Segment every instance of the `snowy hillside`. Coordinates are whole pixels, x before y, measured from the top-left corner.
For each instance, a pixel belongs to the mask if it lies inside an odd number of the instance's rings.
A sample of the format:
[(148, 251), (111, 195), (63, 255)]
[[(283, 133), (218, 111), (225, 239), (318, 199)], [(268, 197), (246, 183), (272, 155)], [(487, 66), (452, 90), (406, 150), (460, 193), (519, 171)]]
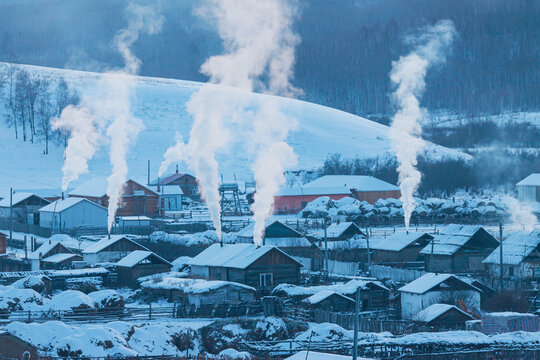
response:
[[(358, 156), (363, 157), (388, 156), (391, 150), (388, 134), (388, 127), (351, 114), (326, 107), (292, 99), (280, 98), (280, 104), (290, 116), (298, 119), (299, 126), (289, 139), (299, 157), (297, 168), (312, 168), (320, 165), (329, 154), (341, 152), (346, 157)], [(134, 114), (143, 120), (145, 127), (129, 154), (130, 177), (145, 182), (147, 175), (147, 160), (151, 161), (151, 177), (155, 177), (164, 152), (175, 140), (175, 133), (179, 132), (186, 138), (189, 134), (192, 122), (191, 118), (186, 112), (185, 104), (193, 92), (200, 88), (200, 83), (167, 79), (138, 77)], [(49, 155), (43, 155), (44, 144), (24, 143), (14, 138), (13, 130), (7, 127), (3, 121), (0, 127), (0, 188), (12, 186), (16, 188), (58, 188), (60, 184), (63, 155), (63, 147), (52, 147)], [(61, 76), (82, 94), (100, 90), (96, 85), (100, 75), (95, 73), (29, 66), (22, 66), (31, 73), (37, 73), (54, 79)], [(240, 181), (250, 179), (249, 161), (244, 146), (245, 139), (238, 139), (237, 143), (229, 149), (229, 153), (219, 157), (221, 170), (226, 180), (232, 179), (234, 173)], [(90, 164), (91, 175), (105, 176), (109, 174), (110, 168), (106, 146), (102, 146)], [(449, 157), (468, 157), (465, 154), (429, 143), (426, 150), (427, 156), (434, 160)], [(0, 117), (4, 118), (6, 110), (2, 103), (0, 107)], [(185, 166), (180, 163), (180, 171), (185, 170)]]

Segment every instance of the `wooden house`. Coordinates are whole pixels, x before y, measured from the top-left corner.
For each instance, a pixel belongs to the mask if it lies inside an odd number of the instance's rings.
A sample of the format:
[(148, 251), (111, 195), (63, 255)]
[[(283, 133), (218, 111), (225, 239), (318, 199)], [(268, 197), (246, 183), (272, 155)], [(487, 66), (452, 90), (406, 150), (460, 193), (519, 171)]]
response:
[[(125, 182), (122, 188), (122, 194), (120, 198), (117, 215), (122, 216), (154, 216), (159, 215), (159, 210), (161, 207), (158, 203), (160, 197), (159, 194), (149, 188), (138, 183), (130, 179)], [(108, 183), (106, 178), (95, 178), (76, 188), (69, 193), (69, 197), (84, 198), (104, 207), (108, 207), (109, 199), (107, 192)]]
[(83, 260), (88, 264), (117, 262), (135, 250), (149, 251), (148, 249), (127, 237), (120, 235), (113, 235), (115, 236), (106, 237), (83, 250)]
[(119, 216), (118, 219), (118, 228), (123, 230), (121, 231), (125, 233), (124, 229), (136, 228), (145, 227), (150, 227), (151, 225), (151, 221), (152, 219), (148, 217), (143, 215), (144, 216)]
[(79, 262), (83, 260), (83, 258), (81, 255), (72, 253), (58, 253), (45, 258), (41, 258), (41, 269), (46, 270), (56, 270), (73, 269), (73, 262)]
[(40, 224), (40, 216), (39, 209), (50, 203), (50, 202), (32, 193), (16, 192), (12, 195), (12, 199), (8, 196), (0, 201), (0, 218), (5, 220), (10, 219), (10, 204), (12, 204), (13, 212), (13, 218), (14, 222), (27, 224), (38, 225)]
[(84, 198), (71, 197), (58, 200), (44, 207), (39, 210), (40, 216), (40, 226), (56, 231), (65, 230), (74, 230), (82, 227), (103, 228), (107, 228), (107, 220), (108, 212), (106, 208)]
[(7, 235), (1, 232), (0, 233), (0, 255), (8, 253), (7, 252)]
[(138, 288), (139, 286), (137, 279), (141, 277), (167, 272), (171, 270), (172, 264), (166, 260), (151, 251), (135, 250), (116, 263), (118, 278), (118, 285), (121, 287), (125, 287)]
[[(28, 257), (31, 261), (33, 271), (45, 269), (42, 265), (44, 265), (43, 260), (48, 260), (45, 262), (48, 265), (56, 263), (62, 263), (67, 266), (70, 259), (74, 259), (74, 253), (60, 242), (58, 241), (53, 241), (49, 239), (33, 252), (28, 255)], [(80, 260), (82, 260), (79, 255)], [(61, 256), (57, 255), (61, 254)]]
[(25, 341), (11, 333), (4, 331), (0, 331), (0, 358), (5, 359), (23, 359), (22, 354), (28, 351), (29, 357), (27, 360), (38, 360), (38, 349), (33, 345)]
[(425, 256), (425, 267), (427, 271), (440, 272), (460, 273), (484, 270), (484, 266), (482, 262), (500, 243), (482, 227), (475, 225), (467, 225), (451, 224), (441, 229), (437, 235), (419, 253)]
[[(200, 195), (198, 189), (198, 185), (197, 181), (195, 177), (191, 175), (183, 173), (179, 173), (177, 168), (175, 173), (161, 177), (150, 182), (150, 186), (156, 186), (156, 192), (160, 195), (162, 187), (173, 188), (180, 187), (183, 195), (193, 200), (198, 201), (200, 200)], [(177, 193), (177, 191), (172, 191), (172, 193)]]
[(353, 312), (355, 309), (355, 301), (349, 297), (345, 296), (334, 291), (328, 290), (323, 290), (307, 298), (302, 301), (303, 304), (310, 309), (319, 309), (326, 310), (334, 312)]
[(540, 200), (540, 173), (533, 173), (528, 176), (516, 184), (516, 187), (519, 201), (524, 203), (539, 202)]
[(469, 307), (476, 309), (480, 307), (480, 290), (454, 275), (450, 274), (444, 274), (426, 273), (426, 274), (399, 289), (401, 297), (401, 313), (403, 319), (411, 319), (422, 310), (433, 304), (450, 301), (460, 301)]
[(260, 246), (252, 244), (226, 244), (222, 246), (215, 243), (191, 260), (191, 272), (193, 276), (213, 280), (232, 281), (254, 287), (261, 294), (269, 292), (276, 286), (283, 283), (299, 284), (301, 263), (275, 246), (266, 245)]
[(465, 312), (454, 305), (444, 304), (433, 304), (419, 312), (413, 316), (412, 320), (419, 323), (430, 325), (438, 325), (445, 326), (449, 328), (464, 328), (465, 322), (471, 320), (476, 320), (471, 315)]
[(379, 264), (383, 263), (388, 265), (400, 267), (404, 263), (420, 261), (424, 261), (424, 256), (419, 253), (429, 242), (434, 237), (426, 233), (410, 231), (412, 232), (397, 232), (373, 244), (374, 253), (373, 262)]
[[(515, 279), (536, 279), (540, 278), (540, 231), (535, 230), (533, 231), (519, 231), (513, 233), (504, 240), (502, 244), (503, 256), (503, 277), (510, 280)], [(489, 271), (494, 277), (499, 278), (500, 274), (500, 266), (501, 262), (500, 253), (500, 247), (497, 247), (482, 263), (488, 266)]]

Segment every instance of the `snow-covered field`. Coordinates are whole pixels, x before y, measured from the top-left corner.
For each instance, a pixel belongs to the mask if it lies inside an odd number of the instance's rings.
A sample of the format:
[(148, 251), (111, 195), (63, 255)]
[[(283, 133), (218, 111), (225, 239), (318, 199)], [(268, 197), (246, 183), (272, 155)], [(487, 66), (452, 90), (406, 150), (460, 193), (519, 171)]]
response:
[[(298, 128), (288, 139), (299, 157), (297, 168), (312, 168), (320, 165), (329, 154), (338, 152), (347, 157), (357, 156), (364, 157), (389, 156), (391, 149), (388, 133), (388, 127), (351, 114), (330, 108), (292, 99), (280, 98), (279, 102), (289, 116), (298, 119)], [(136, 143), (129, 153), (128, 163), (130, 168), (129, 176), (142, 182), (147, 178), (147, 160), (151, 161), (152, 177), (156, 177), (158, 168), (166, 149), (174, 143), (176, 131), (180, 133), (187, 139), (193, 121), (186, 112), (186, 102), (195, 91), (199, 89), (200, 83), (179, 80), (138, 77), (133, 113), (143, 121), (145, 128), (140, 134)], [(64, 147), (53, 146), (48, 156), (43, 154), (44, 144), (32, 144), (14, 140), (13, 130), (2, 124), (0, 128), (0, 188), (12, 186), (16, 188), (59, 188)], [(238, 179), (247, 180), (251, 178), (250, 161), (245, 145), (247, 138), (237, 137), (236, 142), (231, 143), (228, 154), (219, 155), (220, 169), (226, 180), (231, 180), (235, 173)], [(101, 91), (97, 85), (100, 75), (95, 73), (22, 65), (29, 73), (45, 75), (53, 80), (61, 76), (83, 95)], [(109, 174), (110, 168), (106, 146), (102, 146), (90, 164), (91, 176), (105, 176)], [(469, 157), (463, 153), (428, 143), (426, 151), (427, 157), (435, 160), (447, 157)], [(0, 105), (0, 116), (4, 116), (5, 107)]]

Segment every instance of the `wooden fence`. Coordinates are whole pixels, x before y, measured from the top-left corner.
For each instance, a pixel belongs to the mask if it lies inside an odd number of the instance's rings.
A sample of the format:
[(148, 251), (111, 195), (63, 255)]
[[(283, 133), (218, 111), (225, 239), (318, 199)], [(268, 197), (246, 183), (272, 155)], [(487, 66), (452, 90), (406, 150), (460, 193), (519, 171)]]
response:
[(479, 350), (471, 351), (464, 351), (429, 354), (409, 354), (400, 356), (395, 360), (474, 360), (535, 360), (540, 359), (540, 349), (506, 349), (502, 348), (500, 349)]

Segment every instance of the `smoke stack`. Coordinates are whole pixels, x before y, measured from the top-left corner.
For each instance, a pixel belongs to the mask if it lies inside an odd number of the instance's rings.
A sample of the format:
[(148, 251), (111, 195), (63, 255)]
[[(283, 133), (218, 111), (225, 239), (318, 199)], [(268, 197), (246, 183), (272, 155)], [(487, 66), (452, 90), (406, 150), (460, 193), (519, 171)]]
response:
[(61, 199), (64, 200), (64, 192), (62, 191), (61, 195)]
[(176, 164), (176, 174), (178, 174), (178, 164)]

